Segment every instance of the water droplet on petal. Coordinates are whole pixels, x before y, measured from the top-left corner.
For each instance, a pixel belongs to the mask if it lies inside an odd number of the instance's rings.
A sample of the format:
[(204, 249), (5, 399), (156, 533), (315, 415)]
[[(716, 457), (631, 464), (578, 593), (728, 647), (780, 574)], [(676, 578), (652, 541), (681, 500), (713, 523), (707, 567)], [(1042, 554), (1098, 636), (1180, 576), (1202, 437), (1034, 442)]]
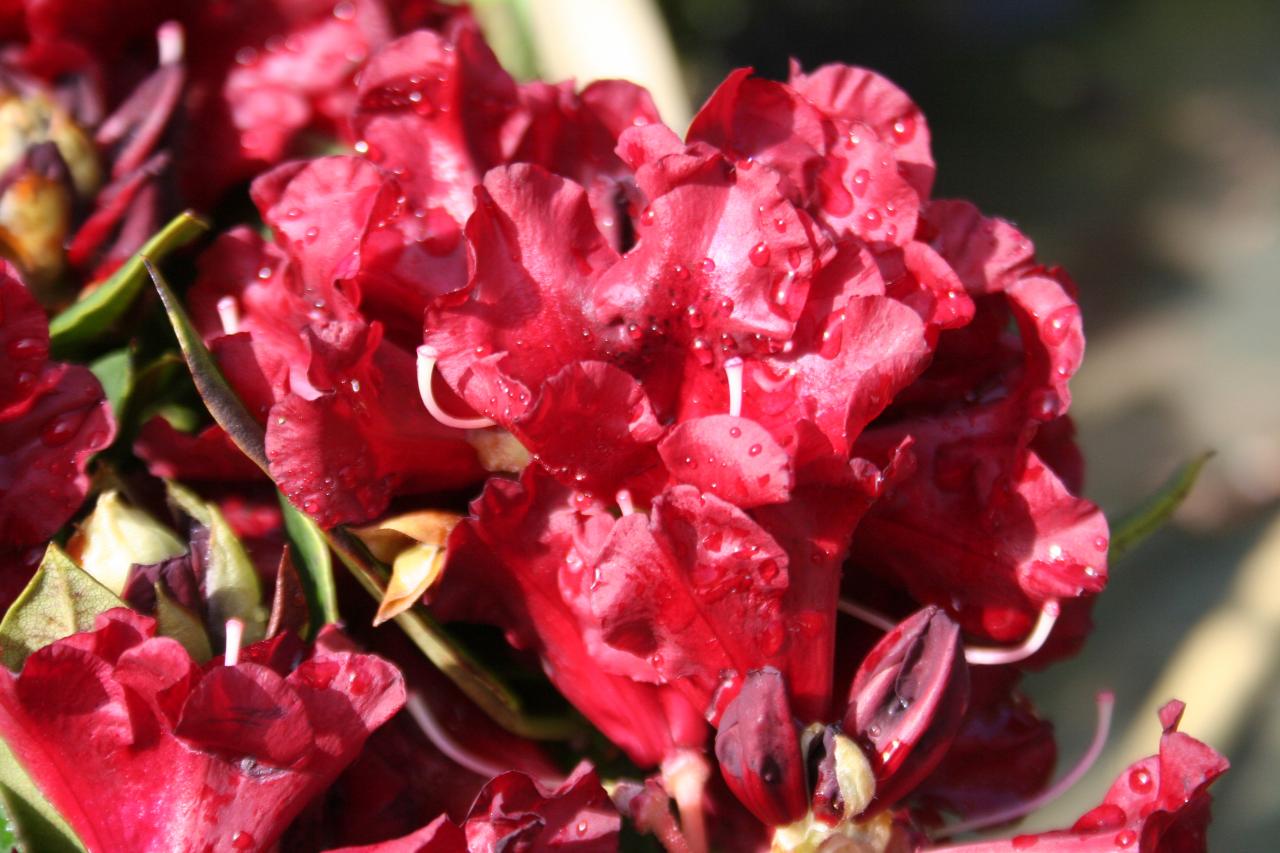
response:
[(716, 265), (713, 259), (709, 257), (705, 257), (701, 260), (699, 265), (703, 273), (709, 274), (715, 270)]
[(754, 444), (749, 447), (748, 452), (749, 456), (753, 457), (757, 456), (761, 453), (763, 448), (761, 444)]
[(646, 226), (652, 226), (654, 223), (657, 216), (651, 206), (646, 206), (642, 212), (640, 218), (640, 224)]
[(758, 242), (750, 251), (748, 257), (751, 264), (757, 267), (763, 267), (769, 263), (771, 256), (771, 252), (769, 246), (763, 242)]
[(891, 128), (892, 136), (896, 144), (904, 144), (908, 142), (913, 138), (916, 128), (916, 122), (914, 117), (909, 115), (905, 115), (894, 122)]

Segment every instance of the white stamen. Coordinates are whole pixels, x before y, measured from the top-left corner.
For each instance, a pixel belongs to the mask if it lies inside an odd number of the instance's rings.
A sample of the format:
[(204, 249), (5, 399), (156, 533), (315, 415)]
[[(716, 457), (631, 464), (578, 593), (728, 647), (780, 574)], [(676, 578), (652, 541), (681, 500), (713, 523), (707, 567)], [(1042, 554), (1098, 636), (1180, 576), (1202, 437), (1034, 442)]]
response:
[[(990, 813), (968, 819), (944, 828), (940, 833), (949, 837), (1013, 821), (1040, 808), (1060, 796), (1077, 783), (1093, 765), (1101, 753), (1108, 738), (1115, 696), (1109, 691), (1103, 691), (1097, 695), (1097, 721), (1093, 740), (1084, 754), (1074, 767), (1059, 781), (1035, 797)], [(945, 851), (949, 853), (975, 853), (991, 842), (980, 842), (976, 845), (966, 844), (927, 848), (930, 853)]]
[(1060, 604), (1055, 600), (1050, 600), (1043, 605), (1036, 623), (1027, 637), (1021, 644), (1009, 648), (991, 647), (966, 647), (965, 652), (966, 661), (972, 665), (997, 665), (1013, 663), (1026, 659), (1033, 655), (1042, 647), (1052, 630), (1060, 613)]
[(444, 412), (435, 399), (432, 388), (432, 381), (438, 353), (431, 346), (423, 345), (417, 348), (417, 377), (419, 390), (422, 401), (429, 413), (443, 425), (459, 429), (479, 429), (495, 426), (496, 422), (485, 417), (461, 418), (452, 416)]
[(157, 38), (159, 62), (162, 66), (175, 64), (181, 62), (184, 54), (184, 34), (181, 25), (175, 21), (167, 21), (160, 26), (157, 31)]
[(742, 358), (736, 356), (725, 360), (724, 365), (729, 391), (729, 414), (734, 417), (741, 417), (743, 397), (743, 375), (744, 363)]
[(896, 622), (876, 611), (862, 606), (846, 599), (840, 599), (837, 604), (838, 610), (885, 632), (893, 630), (896, 626)]
[(629, 516), (635, 512), (632, 496), (629, 490), (623, 489), (617, 492), (616, 497), (616, 501), (623, 516)]
[(224, 659), (224, 665), (231, 667), (237, 666), (243, 639), (244, 624), (239, 618), (228, 619), (225, 625), (226, 649)]
[(240, 317), (237, 302), (233, 296), (223, 296), (216, 301), (216, 310), (225, 334), (230, 335), (236, 334), (239, 329)]

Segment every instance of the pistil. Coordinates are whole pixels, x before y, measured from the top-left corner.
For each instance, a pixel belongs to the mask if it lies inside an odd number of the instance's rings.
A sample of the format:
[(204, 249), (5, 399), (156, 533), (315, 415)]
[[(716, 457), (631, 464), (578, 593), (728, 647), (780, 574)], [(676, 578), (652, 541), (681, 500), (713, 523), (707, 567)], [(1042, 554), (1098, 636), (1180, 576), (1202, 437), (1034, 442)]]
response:
[(423, 404), (431, 415), (443, 425), (459, 429), (480, 429), (495, 426), (497, 422), (483, 417), (461, 418), (450, 415), (443, 410), (435, 399), (432, 384), (438, 353), (434, 348), (426, 345), (417, 347), (417, 373), (418, 387)]

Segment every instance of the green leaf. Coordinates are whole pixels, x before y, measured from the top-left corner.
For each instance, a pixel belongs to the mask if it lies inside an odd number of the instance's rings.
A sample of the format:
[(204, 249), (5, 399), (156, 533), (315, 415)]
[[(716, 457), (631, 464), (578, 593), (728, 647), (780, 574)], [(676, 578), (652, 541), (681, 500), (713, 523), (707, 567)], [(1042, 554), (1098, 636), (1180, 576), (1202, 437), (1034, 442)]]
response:
[(134, 380), (133, 357), (127, 347), (110, 352), (88, 365), (102, 385), (113, 414), (119, 423), (123, 410), (132, 389)]
[(172, 638), (181, 644), (196, 662), (202, 664), (211, 659), (213, 655), (209, 639), (203, 625), (198, 617), (169, 596), (161, 582), (157, 582), (155, 586), (157, 630), (160, 635)]
[(1111, 560), (1117, 559), (1129, 551), (1161, 527), (1189, 494), (1204, 466), (1215, 453), (1208, 451), (1182, 465), (1162, 487), (1144, 501), (1139, 507), (1111, 523), (1111, 543), (1108, 556)]
[(64, 355), (94, 340), (114, 322), (120, 318), (138, 296), (146, 283), (145, 258), (159, 259), (191, 241), (206, 230), (209, 225), (188, 210), (176, 217), (145, 243), (143, 247), (101, 285), (80, 299), (50, 321), (50, 347), (56, 355)]
[(76, 633), (92, 630), (97, 615), (113, 608), (126, 606), (117, 596), (74, 563), (56, 544), (51, 543), (37, 571), (28, 585), (13, 603), (0, 623), (0, 660), (9, 670), (18, 671), (31, 653), (55, 641)]
[[(580, 731), (577, 722), (570, 718), (537, 717), (524, 713), (517, 696), (451, 637), (419, 604), (393, 617), (396, 623), (427, 658), (495, 722), (515, 734), (532, 739), (547, 740), (565, 739)], [(359, 540), (339, 527), (328, 534), (330, 546), (375, 601), (383, 601), (388, 574), (377, 561), (368, 556)]]
[(205, 595), (208, 602), (208, 616), (218, 640), (222, 639), (217, 629), (229, 619), (238, 617), (244, 624), (244, 641), (249, 644), (264, 638), (267, 612), (262, 602), (262, 589), (257, 573), (245, 549), (216, 505), (205, 502), (194, 493), (172, 481), (166, 481), (168, 496), (175, 506), (209, 530), (209, 550), (203, 583)]
[(215, 420), (250, 459), (269, 475), (265, 449), (265, 435), (262, 427), (252, 416), (225, 380), (182, 305), (158, 271), (147, 261), (146, 266), (158, 291), (198, 391)]
[(340, 619), (333, 573), (332, 557), (328, 541), (323, 532), (313, 520), (293, 506), (283, 494), (279, 494), (279, 501), (282, 509), (286, 531), (297, 555), (296, 565), (300, 570), (301, 578), (312, 614), (316, 614), (323, 620), (321, 624), (337, 623)]
[(0, 802), (7, 820), (8, 840), (1, 840), (5, 850), (13, 847), (31, 853), (71, 853), (84, 850), (70, 827), (40, 792), (4, 742), (0, 740)]

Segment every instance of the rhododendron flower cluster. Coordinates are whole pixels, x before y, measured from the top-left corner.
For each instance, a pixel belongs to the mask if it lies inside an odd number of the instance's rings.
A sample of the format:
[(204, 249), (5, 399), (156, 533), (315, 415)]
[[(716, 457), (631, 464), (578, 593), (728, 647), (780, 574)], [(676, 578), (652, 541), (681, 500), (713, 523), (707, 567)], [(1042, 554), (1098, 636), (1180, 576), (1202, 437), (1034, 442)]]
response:
[[(1065, 831), (966, 842), (963, 835), (1016, 821), (1078, 779), (1104, 745), (1112, 698), (1099, 695), (1099, 734), (1086, 756), (1056, 782), (1053, 730), (1019, 688), (1022, 672), (1072, 655), (1088, 637), (1092, 599), (1106, 586), (1110, 529), (1099, 508), (1081, 496), (1083, 466), (1067, 410), (1085, 342), (1074, 283), (1013, 226), (962, 200), (935, 199), (929, 126), (909, 95), (873, 71), (836, 63), (771, 81), (738, 69), (715, 90), (683, 136), (666, 126), (646, 91), (626, 81), (519, 83), (503, 69), (466, 8), (412, 0), (74, 4), (32, 0), (0, 10), (6, 68), (22, 108), (45, 117), (7, 173), (75, 201), (21, 212), (0, 278), (0, 583), (9, 612), (0, 623), (0, 732), (11, 754), (0, 778), (30, 801), (8, 817), (18, 845), (117, 850), (609, 851), (626, 836), (665, 850), (1203, 850), (1211, 783), (1227, 762), (1178, 728), (1180, 704), (1165, 707), (1159, 753), (1127, 769), (1098, 806)], [(223, 216), (207, 246), (162, 264), (189, 235), (190, 216), (146, 242), (174, 201)], [(259, 220), (235, 221), (233, 200), (245, 180)], [(145, 339), (137, 331), (164, 316), (178, 343)]]

